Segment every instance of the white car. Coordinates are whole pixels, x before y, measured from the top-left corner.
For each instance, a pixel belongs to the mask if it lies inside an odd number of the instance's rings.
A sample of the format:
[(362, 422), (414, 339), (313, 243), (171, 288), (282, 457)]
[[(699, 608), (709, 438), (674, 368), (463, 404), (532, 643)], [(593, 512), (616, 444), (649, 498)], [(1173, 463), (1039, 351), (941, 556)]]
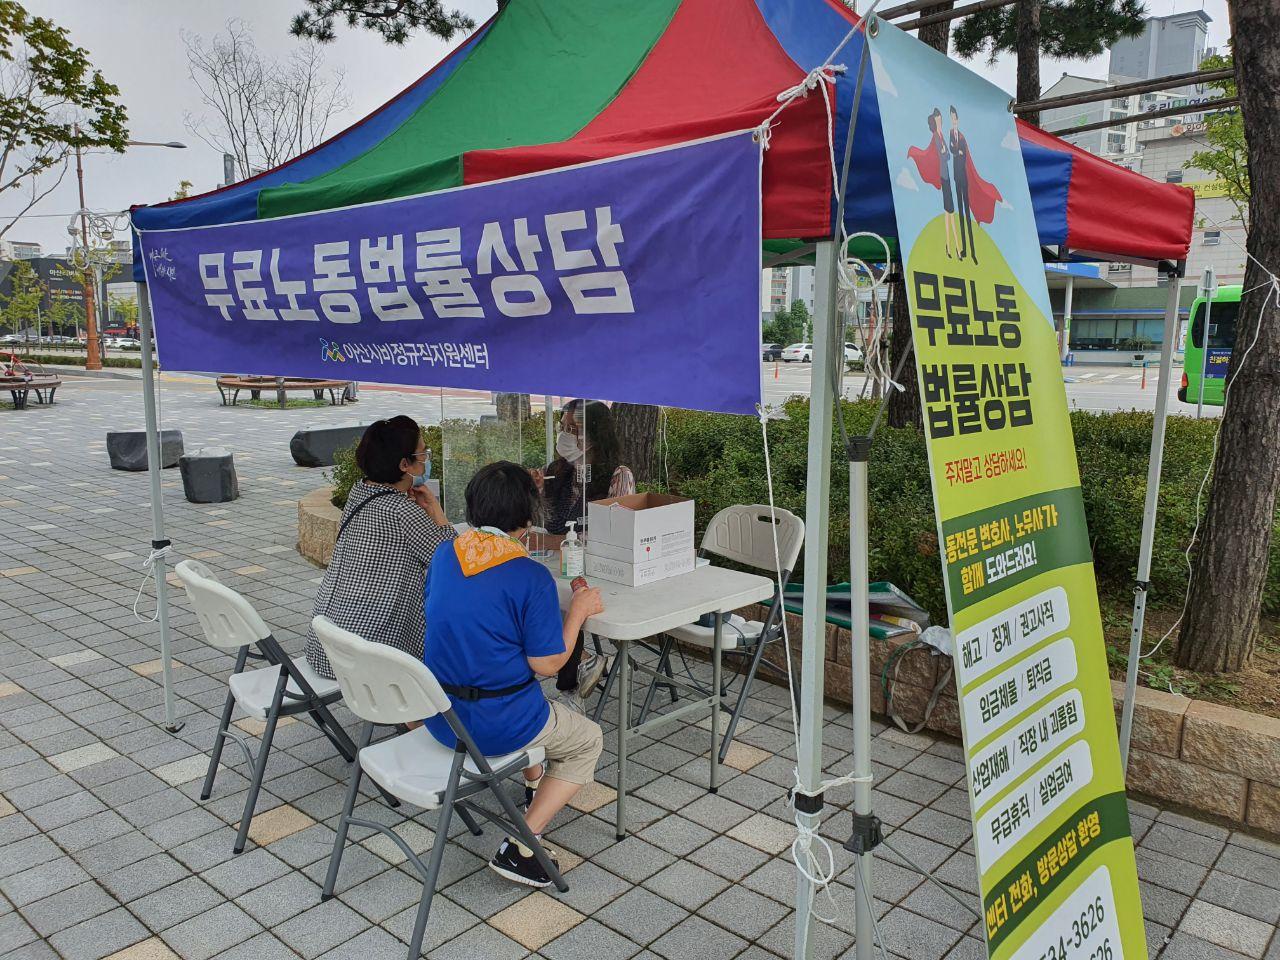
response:
[(142, 346), (141, 341), (134, 338), (123, 337), (118, 339), (114, 345), (118, 349), (131, 351), (135, 350), (140, 351)]
[(850, 343), (845, 343), (844, 348), (846, 363), (850, 363), (861, 362), (864, 358), (863, 353), (857, 345)]
[(788, 346), (781, 352), (781, 360), (785, 362), (812, 362), (813, 346), (811, 343), (797, 343)]

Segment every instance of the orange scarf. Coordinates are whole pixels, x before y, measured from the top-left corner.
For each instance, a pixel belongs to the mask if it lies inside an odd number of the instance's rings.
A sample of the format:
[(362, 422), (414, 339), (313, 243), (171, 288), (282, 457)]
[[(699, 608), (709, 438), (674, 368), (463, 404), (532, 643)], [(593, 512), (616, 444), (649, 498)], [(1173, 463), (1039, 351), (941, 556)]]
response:
[(453, 545), (463, 576), (469, 577), (498, 566), (510, 560), (528, 556), (526, 549), (517, 541), (507, 536), (494, 534), (480, 529), (469, 529), (454, 540)]

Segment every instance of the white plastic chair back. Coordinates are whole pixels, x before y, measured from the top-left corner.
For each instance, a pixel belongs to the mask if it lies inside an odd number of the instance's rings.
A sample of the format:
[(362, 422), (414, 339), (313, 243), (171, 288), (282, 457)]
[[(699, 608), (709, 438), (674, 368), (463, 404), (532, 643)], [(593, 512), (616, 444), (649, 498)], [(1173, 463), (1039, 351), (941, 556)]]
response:
[(250, 603), (242, 595), (217, 581), (210, 570), (201, 562), (185, 559), (176, 565), (175, 572), (185, 587), (189, 599), (209, 643), (219, 649), (234, 651), (244, 646), (254, 644), (270, 636), (271, 631)]
[(404, 652), (384, 644), (369, 641), (339, 627), (323, 615), (313, 618), (312, 626), (325, 652), (342, 692), (345, 705), (361, 719), (384, 725), (399, 724), (425, 719), (450, 709), (451, 703), (437, 680), (423, 662)]
[(774, 529), (776, 524), (778, 556), (782, 570), (794, 570), (804, 539), (804, 525), (802, 520), (791, 512), (781, 508), (772, 511), (768, 505), (733, 505), (717, 513), (708, 526), (702, 541), (702, 550), (730, 560), (775, 573), (781, 572), (775, 560)]

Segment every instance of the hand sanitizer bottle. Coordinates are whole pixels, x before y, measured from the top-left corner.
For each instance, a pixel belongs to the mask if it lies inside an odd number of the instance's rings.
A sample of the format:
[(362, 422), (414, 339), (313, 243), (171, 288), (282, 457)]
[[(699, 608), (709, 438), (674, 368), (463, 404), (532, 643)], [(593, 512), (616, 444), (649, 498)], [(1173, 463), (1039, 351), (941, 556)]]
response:
[(570, 578), (581, 576), (584, 570), (584, 551), (575, 528), (576, 521), (567, 521), (568, 530), (567, 535), (561, 545), (561, 572), (563, 576)]

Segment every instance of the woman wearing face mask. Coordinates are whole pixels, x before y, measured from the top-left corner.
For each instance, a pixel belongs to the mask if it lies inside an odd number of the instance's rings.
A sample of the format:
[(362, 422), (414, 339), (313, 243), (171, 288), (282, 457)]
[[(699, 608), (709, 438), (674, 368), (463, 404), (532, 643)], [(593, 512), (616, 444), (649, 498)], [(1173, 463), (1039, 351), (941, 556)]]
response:
[[(405, 415), (371, 423), (357, 446), (355, 460), (364, 477), (352, 487), (341, 519), (334, 551), (316, 598), (313, 615), (326, 615), (332, 622), (371, 641), (384, 643), (422, 658), (425, 626), (422, 596), (427, 570), (437, 548), (457, 535), (426, 483), (430, 458), (417, 423)], [(314, 632), (308, 631), (304, 650), (309, 666), (323, 677), (333, 678), (332, 670)]]
[[(534, 471), (533, 476), (542, 498), (546, 546), (558, 546), (567, 530), (567, 521), (574, 520), (579, 531), (586, 529), (584, 502), (636, 493), (635, 479), (629, 467), (620, 463), (620, 447), (609, 407), (601, 401), (573, 399), (564, 405), (556, 445), (557, 458), (543, 471)], [(580, 635), (569, 657), (557, 674), (557, 687), (561, 700), (572, 709), (581, 710), (583, 699), (594, 689), (605, 669), (604, 657), (594, 654), (584, 658), (582, 639)]]

